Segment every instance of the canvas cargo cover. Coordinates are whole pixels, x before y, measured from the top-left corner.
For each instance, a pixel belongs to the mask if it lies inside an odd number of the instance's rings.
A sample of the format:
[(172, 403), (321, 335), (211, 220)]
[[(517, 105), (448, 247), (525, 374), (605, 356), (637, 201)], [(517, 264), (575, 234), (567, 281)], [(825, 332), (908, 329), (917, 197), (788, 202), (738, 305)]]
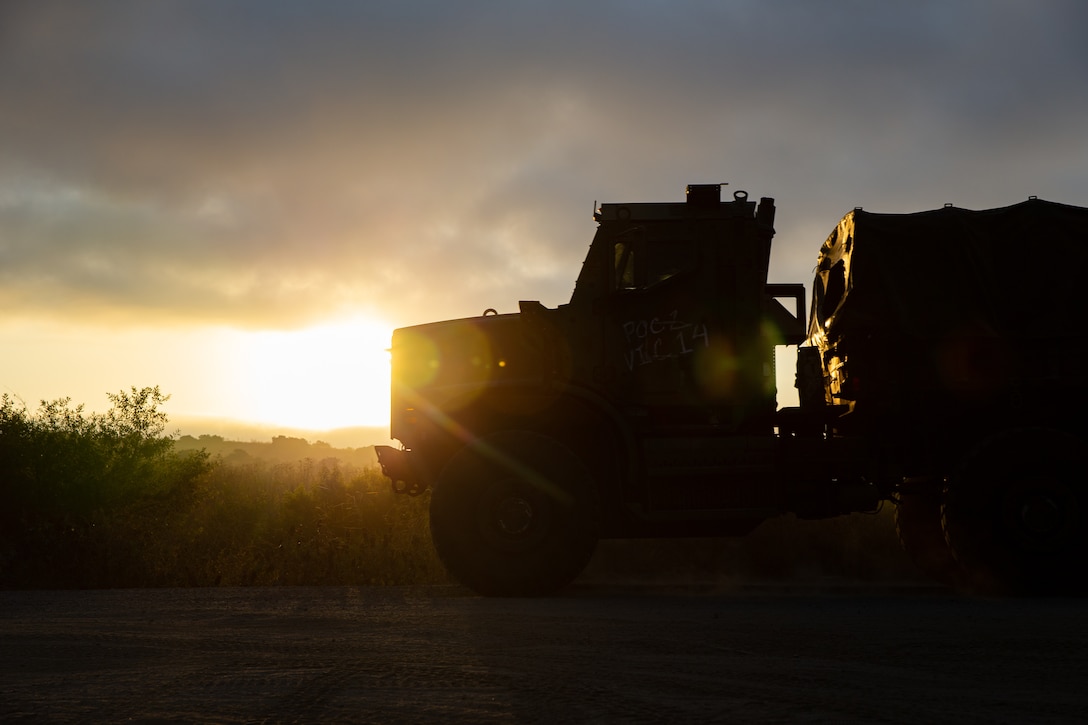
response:
[(878, 214), (855, 209), (844, 217), (820, 249), (809, 326), (809, 343), (826, 350), (844, 337), (862, 335), (913, 341), (959, 335), (1024, 339), (1081, 337), (1088, 293), (1088, 209), (1035, 199), (1010, 206), (977, 211), (951, 207), (910, 214)]

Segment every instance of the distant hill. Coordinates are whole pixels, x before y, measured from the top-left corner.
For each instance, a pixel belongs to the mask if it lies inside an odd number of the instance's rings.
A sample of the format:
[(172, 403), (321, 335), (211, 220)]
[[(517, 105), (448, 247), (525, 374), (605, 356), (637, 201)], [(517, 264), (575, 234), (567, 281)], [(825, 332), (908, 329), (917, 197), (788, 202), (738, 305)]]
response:
[(372, 467), (378, 465), (374, 445), (357, 448), (336, 448), (323, 441), (310, 442), (306, 439), (281, 435), (273, 436), (269, 442), (227, 440), (223, 436), (203, 434), (198, 436), (183, 435), (176, 439), (175, 446), (178, 451), (205, 449), (213, 458), (221, 458), (224, 462), (239, 463), (257, 459), (278, 463), (294, 462), (307, 459), (320, 460), (333, 458), (358, 467)]
[(277, 436), (301, 438), (310, 441), (325, 441), (338, 448), (351, 448), (382, 444), (390, 444), (388, 423), (376, 426), (354, 426), (323, 430), (311, 429), (208, 416), (197, 416), (171, 413), (168, 429), (176, 436), (187, 435), (198, 437), (204, 434), (218, 436), (228, 441), (268, 441)]

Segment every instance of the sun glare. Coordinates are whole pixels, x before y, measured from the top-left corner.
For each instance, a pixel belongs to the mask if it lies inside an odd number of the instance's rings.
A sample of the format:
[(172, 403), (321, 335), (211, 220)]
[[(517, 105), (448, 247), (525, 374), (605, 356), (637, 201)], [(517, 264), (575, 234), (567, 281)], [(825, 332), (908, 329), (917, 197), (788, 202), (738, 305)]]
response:
[(388, 350), (392, 328), (375, 320), (358, 318), (292, 331), (267, 331), (247, 333), (239, 346), (243, 368), (237, 372), (238, 388), (235, 392), (247, 411), (246, 417), (256, 422), (316, 430), (325, 430), (353, 426), (379, 426), (388, 424), (390, 369)]

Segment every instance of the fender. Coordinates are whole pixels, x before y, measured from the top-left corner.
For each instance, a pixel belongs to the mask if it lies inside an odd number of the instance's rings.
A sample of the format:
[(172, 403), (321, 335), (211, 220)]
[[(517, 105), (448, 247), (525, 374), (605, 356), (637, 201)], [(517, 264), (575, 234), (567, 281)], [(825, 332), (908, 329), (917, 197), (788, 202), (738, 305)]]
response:
[(567, 441), (587, 456), (600, 447), (599, 424), (591, 436), (571, 436), (574, 423), (586, 425), (595, 420), (606, 425), (617, 448), (617, 461), (622, 467), (612, 479), (627, 480), (637, 468), (638, 448), (629, 424), (612, 403), (592, 390), (562, 382), (519, 380), (476, 385), (443, 386), (439, 396), (442, 400), (438, 405), (414, 392), (401, 391), (405, 399), (413, 403), (411, 421), (405, 420), (397, 432), (405, 448), (397, 449), (391, 446), (377, 446), (376, 450), (384, 474), (392, 480), (394, 492), (416, 495), (424, 492), (450, 456), (460, 447), (473, 444), (479, 434), (502, 427), (544, 430)]

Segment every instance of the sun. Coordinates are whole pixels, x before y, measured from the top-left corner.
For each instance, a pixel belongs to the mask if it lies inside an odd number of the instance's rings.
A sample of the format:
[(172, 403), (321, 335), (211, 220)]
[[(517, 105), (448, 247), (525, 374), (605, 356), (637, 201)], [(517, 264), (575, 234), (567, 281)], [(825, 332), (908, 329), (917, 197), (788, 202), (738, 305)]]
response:
[(235, 374), (237, 380), (234, 394), (245, 418), (251, 421), (294, 428), (325, 430), (354, 426), (381, 426), (389, 423), (390, 358), (388, 350), (393, 327), (371, 318), (351, 318), (293, 331), (264, 331), (243, 333), (243, 339), (238, 341)]

